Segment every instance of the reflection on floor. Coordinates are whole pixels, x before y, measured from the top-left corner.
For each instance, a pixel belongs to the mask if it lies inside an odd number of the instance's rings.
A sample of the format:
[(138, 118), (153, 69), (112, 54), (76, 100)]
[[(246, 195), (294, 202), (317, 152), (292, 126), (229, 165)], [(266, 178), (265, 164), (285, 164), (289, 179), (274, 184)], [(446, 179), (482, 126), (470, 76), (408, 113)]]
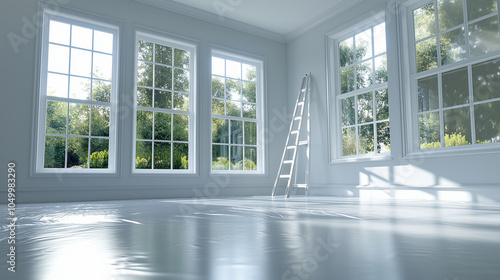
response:
[[(500, 279), (500, 206), (429, 202), (360, 202), (354, 199), (309, 197), (276, 198), (264, 197), (200, 200), (148, 200), (81, 203), (33, 204), (19, 206), (18, 213), (16, 274), (8, 272), (4, 264), (0, 279), (72, 280), (123, 279), (168, 279), (233, 280), (244, 279), (261, 280), (298, 279), (381, 280), (467, 280)], [(6, 260), (8, 230), (5, 224), (1, 228), (0, 248)]]

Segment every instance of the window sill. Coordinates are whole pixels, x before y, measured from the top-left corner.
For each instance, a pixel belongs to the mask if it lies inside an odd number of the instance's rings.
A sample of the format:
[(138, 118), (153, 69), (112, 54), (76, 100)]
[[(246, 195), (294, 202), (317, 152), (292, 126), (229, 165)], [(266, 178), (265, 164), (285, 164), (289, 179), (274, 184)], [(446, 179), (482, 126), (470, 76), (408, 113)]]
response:
[(358, 156), (348, 157), (337, 159), (330, 161), (330, 164), (334, 165), (337, 164), (353, 163), (368, 162), (389, 161), (393, 159), (393, 157), (388, 153), (389, 154), (379, 155), (374, 155)]
[(143, 175), (152, 176), (164, 176), (168, 175), (191, 176), (198, 176), (195, 171), (189, 170), (163, 170), (155, 169), (157, 170), (151, 169), (138, 169), (140, 170), (134, 169), (132, 172), (132, 176), (145, 176)]
[(461, 156), (476, 155), (492, 153), (500, 153), (500, 143), (493, 143), (491, 144), (479, 144), (471, 146), (472, 145), (463, 146), (449, 147), (420, 150), (406, 154), (403, 158), (405, 159), (419, 157), (438, 157)]
[(210, 175), (216, 175), (214, 176), (221, 175), (229, 175), (242, 176), (247, 175), (256, 176), (260, 175), (265, 176), (266, 174), (266, 173), (259, 171), (228, 171), (225, 170), (221, 171), (211, 171)]
[(32, 173), (31, 177), (59, 177), (57, 178), (64, 177), (86, 177), (90, 176), (103, 177), (117, 177), (120, 175), (114, 170), (92, 170), (88, 169), (84, 170), (78, 169), (44, 169), (42, 170), (37, 170)]

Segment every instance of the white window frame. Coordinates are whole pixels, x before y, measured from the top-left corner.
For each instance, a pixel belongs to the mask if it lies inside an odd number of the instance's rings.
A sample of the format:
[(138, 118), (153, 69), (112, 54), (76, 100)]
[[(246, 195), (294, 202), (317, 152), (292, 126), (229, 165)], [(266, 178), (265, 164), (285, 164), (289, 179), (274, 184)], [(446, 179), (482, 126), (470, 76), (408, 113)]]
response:
[[(435, 1), (436, 0), (411, 0), (401, 5), (401, 12), (400, 25), (403, 26), (401, 33), (400, 51), (403, 56), (403, 85), (404, 111), (405, 121), (402, 123), (407, 126), (406, 133), (407, 138), (404, 144), (404, 157), (421, 156), (446, 156), (476, 154), (495, 152), (500, 152), (500, 143), (476, 144), (475, 137), (474, 105), (482, 102), (474, 102), (471, 96), (467, 106), (470, 106), (471, 124), (471, 137), (472, 141), (471, 145), (456, 146), (444, 147), (444, 131), (443, 112), (447, 109), (464, 106), (454, 106), (447, 108), (443, 108), (442, 103), (442, 98), (441, 75), (450, 71), (457, 70), (466, 67), (468, 70), (469, 95), (472, 95), (472, 90), (471, 67), (478, 64), (492, 60), (500, 59), (500, 50), (495, 51), (474, 57), (468, 57), (460, 61), (445, 65), (440, 65), (439, 35), (449, 30), (436, 32), (433, 36), (437, 37), (438, 52), (438, 67), (427, 70), (421, 72), (417, 72), (417, 66), (415, 45), (413, 11), (425, 5)], [(420, 149), (420, 131), (418, 115), (418, 79), (434, 76), (438, 75), (439, 104), (439, 108), (431, 112), (439, 112), (440, 118), (440, 130), (441, 140), (443, 147), (426, 149)], [(497, 0), (499, 19), (500, 26), (500, 1)], [(463, 23), (467, 33), (468, 27), (468, 20)], [(469, 49), (465, 52), (469, 56)], [(465, 2), (464, 0), (464, 9), (466, 9)], [(468, 46), (468, 39), (465, 44)], [(484, 15), (478, 19), (484, 18)], [(477, 21), (477, 18), (471, 22)]]
[[(212, 114), (212, 91), (210, 86), (210, 162), (209, 160), (211, 174), (251, 175), (264, 175), (266, 172), (266, 167), (265, 152), (267, 143), (264, 138), (264, 122), (265, 114), (264, 110), (265, 106), (264, 89), (264, 59), (253, 57), (251, 55), (243, 54), (239, 54), (235, 52), (218, 49), (212, 49), (210, 60), (212, 62), (212, 57), (216, 57), (256, 66), (256, 75), (257, 79), (256, 88), (256, 118), (252, 119), (240, 117), (217, 115)], [(212, 148), (214, 143), (212, 143), (212, 118), (214, 117), (230, 120), (246, 121), (257, 122), (257, 170), (212, 170)], [(210, 81), (212, 81), (212, 68), (210, 62)], [(244, 144), (237, 144), (237, 146), (247, 146)], [(230, 147), (235, 144), (228, 143), (229, 148)], [(244, 130), (243, 132), (243, 139), (244, 137)]]
[[(392, 152), (380, 153), (376, 153), (376, 138), (374, 138), (374, 143), (375, 153), (361, 155), (343, 156), (342, 121), (341, 115), (340, 88), (340, 64), (338, 52), (339, 52), (338, 44), (342, 41), (358, 33), (382, 23), (386, 21), (385, 16), (385, 11), (381, 9), (372, 14), (367, 18), (361, 21), (357, 20), (340, 27), (326, 34), (325, 39), (327, 62), (327, 82), (328, 124), (329, 150), (330, 164), (365, 161), (384, 160), (388, 160), (392, 158)], [(341, 96), (358, 96), (359, 94), (376, 91), (378, 89), (387, 88), (389, 91), (389, 81), (381, 84), (374, 84), (366, 88), (353, 90)], [(388, 45), (386, 42), (386, 57), (389, 58)], [(374, 103), (373, 108), (375, 116), (376, 107)], [(379, 122), (373, 119), (374, 124)], [(356, 121), (355, 127), (359, 126)], [(357, 138), (359, 133), (355, 133)], [(356, 105), (355, 110), (357, 111)]]
[[(154, 32), (136, 30), (136, 37), (134, 41), (135, 45), (134, 68), (134, 94), (133, 133), (133, 143), (132, 152), (133, 156), (132, 165), (132, 174), (196, 174), (197, 170), (197, 118), (196, 110), (197, 92), (197, 48), (196, 44), (175, 38), (169, 35), (158, 34)], [(137, 105), (137, 82), (138, 60), (138, 45), (139, 39), (157, 44), (160, 44), (174, 48), (189, 51), (190, 55), (190, 81), (189, 104), (189, 111), (182, 111), (171, 109), (154, 108), (154, 95), (153, 93), (152, 107), (142, 107)], [(151, 169), (136, 169), (136, 147), (137, 113), (138, 109), (147, 111), (189, 115), (189, 132), (188, 169), (153, 169), (153, 164)], [(152, 150), (152, 160), (154, 160), (154, 144)], [(171, 149), (171, 168), (173, 159)], [(169, 142), (172, 143), (176, 142), (171, 139)], [(153, 132), (154, 130), (154, 118), (153, 120)], [(154, 139), (150, 140), (154, 143)]]
[[(73, 13), (64, 13), (47, 9), (43, 9), (43, 26), (41, 34), (40, 49), (41, 58), (39, 72), (39, 81), (36, 129), (37, 129), (35, 145), (35, 159), (34, 174), (116, 174), (117, 170), (116, 162), (117, 140), (117, 113), (118, 87), (119, 83), (118, 76), (119, 50), (118, 45), (120, 28), (119, 26), (81, 16)], [(49, 20), (53, 20), (114, 34), (113, 35), (112, 84), (110, 103), (105, 105), (110, 107), (109, 144), (108, 169), (102, 169), (88, 168), (84, 169), (68, 168), (44, 168), (46, 126), (46, 105), (48, 100), (67, 102), (73, 101), (80, 104), (95, 105), (101, 105), (97, 101), (55, 97), (50, 97), (46, 95), (47, 87), (49, 32)], [(65, 166), (67, 165), (68, 131), (68, 116), (66, 122)]]

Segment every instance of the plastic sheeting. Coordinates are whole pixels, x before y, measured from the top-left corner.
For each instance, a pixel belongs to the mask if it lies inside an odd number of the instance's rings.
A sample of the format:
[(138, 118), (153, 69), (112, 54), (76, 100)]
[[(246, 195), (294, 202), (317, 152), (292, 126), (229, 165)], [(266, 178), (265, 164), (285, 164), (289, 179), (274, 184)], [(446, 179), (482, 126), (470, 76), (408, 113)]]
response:
[[(260, 280), (299, 279), (382, 280), (410, 279), (421, 280), (465, 280), (500, 279), (500, 207), (469, 204), (426, 202), (360, 202), (354, 199), (304, 197), (281, 198), (253, 197), (198, 200), (152, 200), (18, 205), (16, 236), (16, 273), (8, 272), (4, 261), (0, 279), (84, 280), (111, 279), (197, 279), (232, 280), (245, 279)], [(9, 231), (4, 223), (1, 229), (0, 248), (5, 261), (8, 252), (7, 237)]]

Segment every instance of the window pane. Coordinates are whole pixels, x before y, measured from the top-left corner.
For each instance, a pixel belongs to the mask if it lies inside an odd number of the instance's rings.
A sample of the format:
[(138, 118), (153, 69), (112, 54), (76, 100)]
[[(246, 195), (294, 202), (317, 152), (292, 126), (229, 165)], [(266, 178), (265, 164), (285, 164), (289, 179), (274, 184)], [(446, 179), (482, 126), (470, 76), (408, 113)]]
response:
[(497, 1), (495, 0), (468, 0), (467, 3), (467, 13), (469, 21), (475, 19), (493, 12), (497, 11)]
[(254, 83), (250, 83), (244, 82), (242, 83), (243, 101), (255, 103), (256, 101), (256, 84)]
[(465, 33), (463, 27), (458, 29), (454, 30), (441, 35), (440, 37), (441, 51), (441, 55), (442, 65), (450, 64), (456, 62), (460, 61), (467, 58), (466, 50), (465, 37)]
[(108, 102), (109, 104), (111, 97), (111, 86), (112, 86), (111, 82), (107, 82), (103, 81), (93, 80), (92, 99), (95, 101), (104, 102)]
[(375, 82), (379, 84), (383, 83), (388, 81), (387, 64), (387, 59), (386, 55), (378, 56), (375, 60)]
[(241, 102), (227, 101), (226, 104), (227, 110), (227, 114), (228, 116), (241, 117), (241, 106), (242, 106)]
[(220, 115), (224, 115), (224, 100), (216, 99), (212, 99), (212, 114)]
[(363, 125), (359, 127), (359, 152), (360, 154), (364, 154), (373, 153), (374, 151), (374, 128), (373, 124), (368, 124), (370, 125)]
[(445, 133), (445, 147), (454, 146), (467, 145), (471, 145), (471, 130), (470, 113), (470, 109), (467, 105), (467, 107), (458, 108), (456, 109), (446, 110), (443, 112)]
[(430, 113), (419, 115), (420, 139), (420, 149), (435, 148), (441, 147), (440, 136), (439, 113), (437, 112)]
[(252, 104), (243, 104), (243, 117), (248, 118), (256, 118), (256, 105)]
[(175, 49), (174, 53), (175, 57), (174, 59), (175, 63), (174, 67), (189, 68), (190, 61), (189, 60), (189, 52), (182, 50), (179, 49)]
[(341, 86), (341, 93), (346, 93), (350, 92), (354, 90), (354, 67), (348, 67), (348, 68), (341, 70), (340, 76)]
[(499, 88), (500, 82), (500, 60), (494, 60), (472, 66), (472, 75), (473, 87), (474, 101), (482, 101), (494, 98), (500, 97), (500, 92)]
[(373, 64), (372, 60), (369, 60), (369, 61), (359, 64), (356, 66), (357, 78), (357, 89), (369, 87), (373, 84)]
[(154, 90), (154, 103), (155, 103), (154, 107), (158, 108), (171, 109), (172, 107), (172, 96), (171, 92), (167, 91), (158, 90)]
[[(152, 95), (153, 91), (152, 89), (142, 88), (138, 87), (137, 92), (137, 104), (138, 106), (151, 107), (152, 105)], [(155, 103), (157, 102), (156, 97), (156, 91), (155, 94)]]
[(69, 97), (72, 98), (77, 99), (88, 100), (90, 97), (90, 93), (91, 79), (74, 77), (75, 76), (71, 76), (70, 79), (70, 92)]
[(72, 48), (71, 53), (71, 69), (70, 74), (75, 75), (86, 77), (91, 77), (92, 68), (91, 63), (92, 65), (92, 52), (78, 49)]
[(72, 27), (71, 45), (75, 47), (83, 48), (91, 50), (92, 48), (92, 40), (93, 30), (91, 29), (81, 27), (73, 25), (72, 26)]
[(468, 71), (467, 67), (443, 73), (442, 78), (442, 83), (443, 103), (444, 107), (448, 107), (458, 105), (469, 103)]
[(152, 142), (148, 141), (136, 141), (136, 155), (135, 168), (138, 169), (151, 169), (152, 147)]
[(243, 170), (243, 147), (241, 146), (231, 146), (231, 169), (234, 170)]
[(353, 37), (351, 37), (339, 43), (339, 49), (340, 67), (344, 67), (353, 63), (354, 52), (354, 48)]
[(359, 61), (369, 58), (373, 56), (372, 49), (372, 37), (371, 39), (372, 34), (371, 29), (367, 29), (367, 30), (356, 35), (355, 34), (356, 55), (356, 60)]
[(489, 143), (500, 142), (500, 100), (495, 102), (485, 103), (474, 106), (475, 123), (476, 137), (476, 144)]
[(438, 16), (439, 26), (441, 31), (457, 26), (464, 23), (463, 6), (463, 2), (460, 0), (438, 0)]
[(69, 45), (70, 43), (70, 25), (64, 23), (51, 20), (50, 21), (49, 42), (57, 43), (60, 44)]
[(244, 169), (247, 170), (257, 170), (257, 148), (255, 147), (245, 147), (245, 164)]
[(213, 76), (212, 79), (212, 96), (215, 97), (224, 98), (225, 96), (225, 82), (224, 78)]
[(470, 52), (471, 56), (475, 56), (491, 52), (500, 49), (500, 42), (498, 21), (498, 17), (494, 16), (483, 20), (469, 25), (469, 38)]
[(384, 122), (382, 123), (377, 123), (377, 153), (389, 153), (390, 151), (390, 131), (389, 122)]
[(244, 122), (240, 121), (231, 120), (231, 143), (234, 144), (243, 144), (243, 123)]
[(158, 140), (170, 140), (171, 138), (171, 114), (167, 113), (155, 112), (155, 139)]
[(431, 38), (424, 41), (422, 41), (416, 44), (416, 50), (417, 68), (418, 72), (420, 72), (431, 69), (437, 67), (437, 53), (436, 38)]
[(374, 45), (375, 55), (381, 54), (386, 52), (386, 30), (385, 22), (378, 25), (373, 28), (374, 36), (374, 41), (375, 39)]
[(66, 134), (67, 109), (68, 103), (64, 102), (51, 101), (47, 101), (46, 116), (46, 133), (53, 134)]
[(112, 80), (112, 55), (102, 54), (98, 53), (94, 53), (93, 60), (93, 72), (94, 78), (97, 78), (107, 80)]
[(342, 133), (343, 155), (344, 156), (356, 155), (356, 128), (354, 127), (349, 127), (351, 128), (346, 128), (342, 129)]
[(152, 87), (153, 85), (153, 64), (150, 63), (138, 62), (137, 77), (137, 85), (143, 86), (147, 86)]
[(174, 93), (173, 99), (174, 103), (174, 109), (177, 110), (185, 111), (189, 111), (189, 96), (188, 94), (180, 93)]
[(214, 75), (225, 76), (225, 60), (221, 58), (216, 57), (212, 57), (212, 74)]
[(237, 79), (241, 79), (241, 73), (242, 69), (241, 67), (241, 63), (235, 61), (227, 60), (226, 61), (226, 76), (232, 78)]
[(435, 20), (434, 3), (431, 3), (413, 11), (414, 17), (415, 37), (415, 41), (417, 41), (427, 37), (435, 34)]
[(419, 112), (437, 109), (439, 108), (439, 102), (438, 81), (437, 76), (432, 76), (418, 80), (418, 96)]
[(88, 160), (89, 144), (89, 138), (73, 137), (69, 137), (68, 140), (67, 164), (67, 168), (78, 168), (80, 169), (87, 168), (88, 164), (87, 158)]
[(90, 168), (108, 168), (109, 145), (109, 140), (107, 139), (102, 139), (92, 138), (91, 140), (91, 144), (90, 153), (91, 153), (89, 162), (90, 164)]
[(189, 144), (185, 143), (173, 143), (173, 169), (188, 169), (189, 167), (188, 161), (189, 157)]
[(155, 44), (155, 62), (158, 63), (169, 65), (172, 65), (172, 48), (170, 47), (158, 44)]
[(229, 121), (224, 119), (221, 119), (213, 118), (212, 123), (212, 142), (215, 143), (229, 143)]
[(140, 40), (139, 39), (138, 46), (138, 59), (141, 60), (153, 62), (153, 43)]
[(170, 67), (163, 66), (159, 65), (155, 65), (155, 87), (170, 90), (172, 90), (172, 68)]
[(91, 126), (91, 135), (94, 136), (109, 136), (110, 114), (110, 107), (104, 106), (97, 106), (93, 105), (91, 115), (92, 115)]
[(62, 73), (66, 74), (68, 73), (69, 65), (69, 48), (67, 47), (51, 44), (49, 44), (48, 65), (48, 71)]
[(165, 143), (155, 142), (154, 145), (154, 169), (171, 169), (171, 143)]
[(67, 75), (63, 75), (47, 73), (47, 96), (54, 96), (58, 97), (67, 98), (68, 96), (68, 77)]
[(152, 139), (153, 119), (153, 112), (148, 111), (144, 111), (138, 110), (137, 113), (136, 137), (138, 139)]
[(257, 123), (253, 122), (245, 122), (245, 145), (257, 145)]
[(249, 81), (256, 82), (257, 77), (256, 76), (256, 66), (246, 64), (242, 64), (242, 69), (243, 75), (242, 79)]
[(173, 114), (173, 140), (176, 141), (189, 141), (189, 116), (185, 115), (175, 114)]
[(46, 136), (45, 141), (44, 165), (44, 168), (65, 168), (65, 145), (66, 137), (56, 136)]
[(388, 89), (384, 88), (385, 89), (378, 90), (375, 92), (376, 98), (376, 100), (377, 120), (382, 120), (389, 119)]
[(113, 34), (105, 32), (103, 32), (95, 30), (94, 33), (94, 50), (111, 54), (113, 53)]
[(186, 70), (176, 69), (174, 71), (174, 90), (176, 91), (189, 92), (190, 85), (189, 78), (189, 71)]
[(229, 170), (229, 146), (225, 145), (212, 145), (212, 170)]
[(81, 104), (70, 103), (69, 106), (69, 135), (84, 135), (89, 136), (89, 125), (90, 107), (89, 105)]
[(230, 79), (226, 79), (226, 98), (232, 100), (241, 100), (241, 81), (237, 80)]
[(342, 116), (342, 126), (347, 126), (356, 124), (355, 123), (355, 102), (354, 97), (350, 97), (348, 98), (342, 99), (342, 110), (341, 108)]
[(372, 92), (364, 94), (358, 95), (357, 99), (358, 119), (358, 123), (364, 123), (373, 121), (373, 103)]

